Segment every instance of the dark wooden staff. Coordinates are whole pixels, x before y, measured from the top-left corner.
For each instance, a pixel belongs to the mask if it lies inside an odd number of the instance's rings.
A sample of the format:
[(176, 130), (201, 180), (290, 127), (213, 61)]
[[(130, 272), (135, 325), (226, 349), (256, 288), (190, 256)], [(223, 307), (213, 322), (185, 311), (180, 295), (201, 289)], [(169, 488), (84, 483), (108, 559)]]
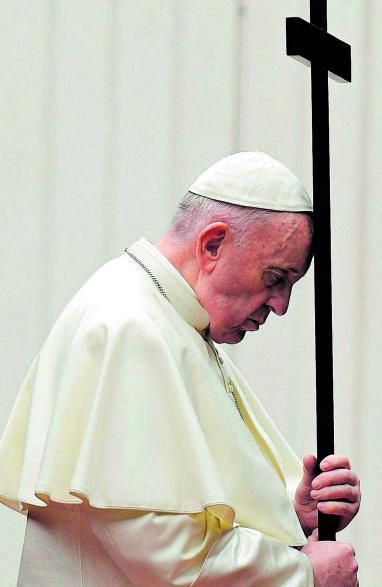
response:
[[(316, 341), (316, 401), (317, 423), (317, 454), (318, 464), (324, 457), (334, 453), (333, 357), (332, 344), (332, 298), (331, 273), (330, 182), (328, 73), (336, 81), (351, 81), (351, 46), (327, 33), (327, 0), (310, 0), (310, 23), (300, 18), (286, 18), (286, 44), (287, 54), (311, 66), (312, 138), (314, 218), (315, 337)], [(319, 540), (335, 540), (336, 516), (326, 515), (319, 511)]]

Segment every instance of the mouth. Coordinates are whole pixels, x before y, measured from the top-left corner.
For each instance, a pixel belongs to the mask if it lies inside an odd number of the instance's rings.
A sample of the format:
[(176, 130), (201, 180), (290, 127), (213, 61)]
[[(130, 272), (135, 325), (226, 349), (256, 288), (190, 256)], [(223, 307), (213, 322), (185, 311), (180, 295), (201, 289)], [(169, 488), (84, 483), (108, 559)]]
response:
[(247, 318), (240, 326), (241, 331), (242, 330), (249, 331), (257, 331), (262, 323), (259, 322), (255, 320)]

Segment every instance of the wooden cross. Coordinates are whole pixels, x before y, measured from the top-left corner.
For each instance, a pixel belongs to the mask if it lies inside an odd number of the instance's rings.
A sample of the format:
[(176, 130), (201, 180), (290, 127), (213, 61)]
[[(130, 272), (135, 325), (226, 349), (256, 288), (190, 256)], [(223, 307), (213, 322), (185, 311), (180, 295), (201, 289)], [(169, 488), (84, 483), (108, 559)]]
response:
[[(314, 221), (315, 316), (316, 362), (317, 457), (318, 463), (325, 457), (334, 453), (333, 357), (332, 342), (331, 243), (330, 202), (329, 110), (328, 89), (328, 74), (338, 81), (351, 81), (351, 46), (327, 33), (327, 0), (310, 0), (310, 23), (300, 18), (286, 18), (286, 42), (287, 54), (311, 66), (312, 137)], [(335, 540), (336, 521), (334, 516), (326, 515), (319, 512), (319, 540)]]

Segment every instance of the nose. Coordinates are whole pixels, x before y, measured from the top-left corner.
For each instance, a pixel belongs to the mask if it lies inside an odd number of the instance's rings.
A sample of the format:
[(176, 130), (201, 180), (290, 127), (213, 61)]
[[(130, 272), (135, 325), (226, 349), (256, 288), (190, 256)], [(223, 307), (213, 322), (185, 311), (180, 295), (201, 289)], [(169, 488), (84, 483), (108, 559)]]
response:
[(289, 304), (292, 286), (289, 284), (283, 288), (273, 293), (271, 297), (267, 300), (266, 304), (272, 312), (279, 316), (284, 315), (287, 311)]

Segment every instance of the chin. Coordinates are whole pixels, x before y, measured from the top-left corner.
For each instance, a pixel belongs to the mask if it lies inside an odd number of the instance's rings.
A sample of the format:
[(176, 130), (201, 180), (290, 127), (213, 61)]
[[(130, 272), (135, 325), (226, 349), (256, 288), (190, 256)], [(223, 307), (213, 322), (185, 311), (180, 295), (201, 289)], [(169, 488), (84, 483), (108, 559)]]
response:
[(214, 342), (221, 344), (236, 344), (240, 342), (244, 337), (247, 331), (242, 331), (240, 330), (232, 332), (221, 333), (217, 332), (216, 333), (212, 330), (210, 330), (210, 335)]

